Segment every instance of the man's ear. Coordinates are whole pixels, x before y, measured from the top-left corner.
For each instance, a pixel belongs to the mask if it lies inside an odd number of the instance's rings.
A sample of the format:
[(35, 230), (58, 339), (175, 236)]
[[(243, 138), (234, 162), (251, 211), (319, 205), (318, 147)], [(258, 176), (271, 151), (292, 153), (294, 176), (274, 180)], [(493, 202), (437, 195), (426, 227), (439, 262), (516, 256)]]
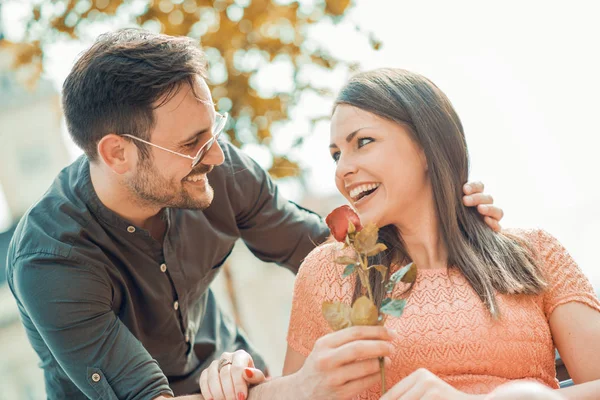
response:
[(137, 160), (137, 147), (129, 142), (121, 136), (114, 134), (108, 134), (99, 141), (97, 147), (97, 151), (100, 159), (113, 171), (118, 174), (123, 174), (133, 169)]

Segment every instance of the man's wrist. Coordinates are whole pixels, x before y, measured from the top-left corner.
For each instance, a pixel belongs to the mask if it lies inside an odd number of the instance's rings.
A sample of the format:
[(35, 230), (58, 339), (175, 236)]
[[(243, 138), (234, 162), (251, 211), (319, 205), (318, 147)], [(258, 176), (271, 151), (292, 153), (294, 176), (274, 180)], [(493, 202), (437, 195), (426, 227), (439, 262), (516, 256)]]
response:
[(279, 400), (283, 398), (288, 399), (301, 400), (305, 400), (305, 397), (299, 389), (297, 383), (297, 374), (292, 374), (286, 376), (274, 378), (250, 389), (248, 400)]

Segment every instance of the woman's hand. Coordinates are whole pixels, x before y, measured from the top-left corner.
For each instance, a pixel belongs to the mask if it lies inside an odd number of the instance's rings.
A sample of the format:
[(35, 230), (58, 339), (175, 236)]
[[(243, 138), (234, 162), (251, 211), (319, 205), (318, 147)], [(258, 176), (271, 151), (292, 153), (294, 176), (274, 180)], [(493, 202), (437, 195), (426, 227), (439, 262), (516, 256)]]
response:
[(399, 382), (388, 391), (380, 400), (474, 400), (482, 397), (464, 393), (456, 389), (428, 370), (421, 368), (411, 374)]
[(233, 353), (223, 353), (220, 358), (212, 362), (209, 367), (202, 372), (199, 381), (201, 392), (204, 398), (208, 400), (212, 399), (217, 400), (245, 400), (248, 396), (249, 386), (258, 384), (264, 382), (266, 378), (262, 372), (258, 369), (254, 368), (254, 363), (252, 357), (246, 352), (241, 349)]
[(563, 396), (556, 391), (548, 387), (536, 382), (516, 381), (518, 382), (510, 382), (499, 387), (486, 397), (485, 400), (566, 400)]
[(493, 200), (492, 196), (484, 193), (484, 184), (480, 182), (469, 182), (463, 186), (463, 191), (465, 195), (463, 198), (463, 205), (470, 207), (477, 207), (478, 212), (484, 217), (486, 224), (496, 232), (500, 232), (501, 228), (499, 222), (503, 217), (504, 214), (502, 209), (493, 205)]
[(390, 341), (398, 335), (381, 326), (355, 326), (332, 333), (322, 337), (315, 344), (313, 349), (300, 369), (289, 377), (294, 379), (294, 386), (299, 393), (294, 394), (294, 399), (318, 400), (333, 399), (343, 400), (352, 398), (380, 381), (380, 377), (378, 357), (385, 357), (386, 366), (390, 367), (391, 362), (388, 357), (393, 349)]

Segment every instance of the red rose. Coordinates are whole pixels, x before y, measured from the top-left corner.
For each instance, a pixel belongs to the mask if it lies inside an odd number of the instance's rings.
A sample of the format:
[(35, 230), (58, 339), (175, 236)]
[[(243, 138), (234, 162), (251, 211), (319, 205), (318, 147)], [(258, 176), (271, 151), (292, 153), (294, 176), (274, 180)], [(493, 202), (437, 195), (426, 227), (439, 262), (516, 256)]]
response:
[(359, 216), (355, 213), (353, 209), (346, 205), (344, 205), (333, 210), (326, 218), (326, 222), (334, 238), (340, 242), (345, 242), (349, 226), (349, 222), (353, 223), (357, 232), (361, 230), (362, 228), (361, 222)]

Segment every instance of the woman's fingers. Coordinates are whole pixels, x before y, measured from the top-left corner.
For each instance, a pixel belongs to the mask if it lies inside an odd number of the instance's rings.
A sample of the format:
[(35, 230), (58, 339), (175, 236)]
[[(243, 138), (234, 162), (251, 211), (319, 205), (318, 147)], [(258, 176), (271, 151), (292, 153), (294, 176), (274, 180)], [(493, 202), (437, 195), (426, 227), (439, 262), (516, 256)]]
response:
[(215, 400), (226, 400), (225, 394), (221, 385), (221, 380), (218, 368), (219, 359), (212, 362), (207, 370), (207, 382), (208, 388), (211, 394), (211, 398)]
[[(338, 369), (339, 373), (335, 375), (336, 384), (342, 385), (351, 383), (353, 381), (362, 379), (371, 375), (380, 373), (379, 359), (370, 359), (366, 360), (357, 361), (351, 364), (346, 365)], [(385, 367), (388, 368), (391, 366), (391, 360), (389, 357), (385, 357)]]
[(255, 368), (245, 368), (242, 375), (244, 380), (250, 385), (254, 385), (262, 383), (266, 381), (266, 377), (263, 372), (259, 369)]
[(390, 341), (398, 337), (397, 333), (382, 326), (356, 326), (340, 330), (327, 335), (318, 340), (319, 345), (332, 349), (339, 347), (350, 342), (361, 340), (377, 340)]
[(369, 360), (369, 359), (377, 361), (379, 357), (387, 357), (393, 352), (393, 345), (387, 341), (381, 340), (360, 340), (345, 344), (330, 352), (328, 363), (329, 363), (328, 367), (332, 369), (343, 365), (352, 363), (361, 360)]
[[(236, 400), (245, 400), (248, 396), (248, 388), (249, 384), (244, 377), (244, 370), (249, 367), (253, 368), (254, 364), (251, 355), (244, 350), (239, 350), (232, 354), (232, 363), (230, 366), (230, 377), (232, 389)], [(224, 390), (229, 390), (224, 387)], [(222, 384), (224, 386), (223, 381)]]
[(201, 374), (199, 382), (202, 396), (206, 399), (213, 399), (214, 397), (212, 394), (208, 385), (208, 369), (205, 369)]

